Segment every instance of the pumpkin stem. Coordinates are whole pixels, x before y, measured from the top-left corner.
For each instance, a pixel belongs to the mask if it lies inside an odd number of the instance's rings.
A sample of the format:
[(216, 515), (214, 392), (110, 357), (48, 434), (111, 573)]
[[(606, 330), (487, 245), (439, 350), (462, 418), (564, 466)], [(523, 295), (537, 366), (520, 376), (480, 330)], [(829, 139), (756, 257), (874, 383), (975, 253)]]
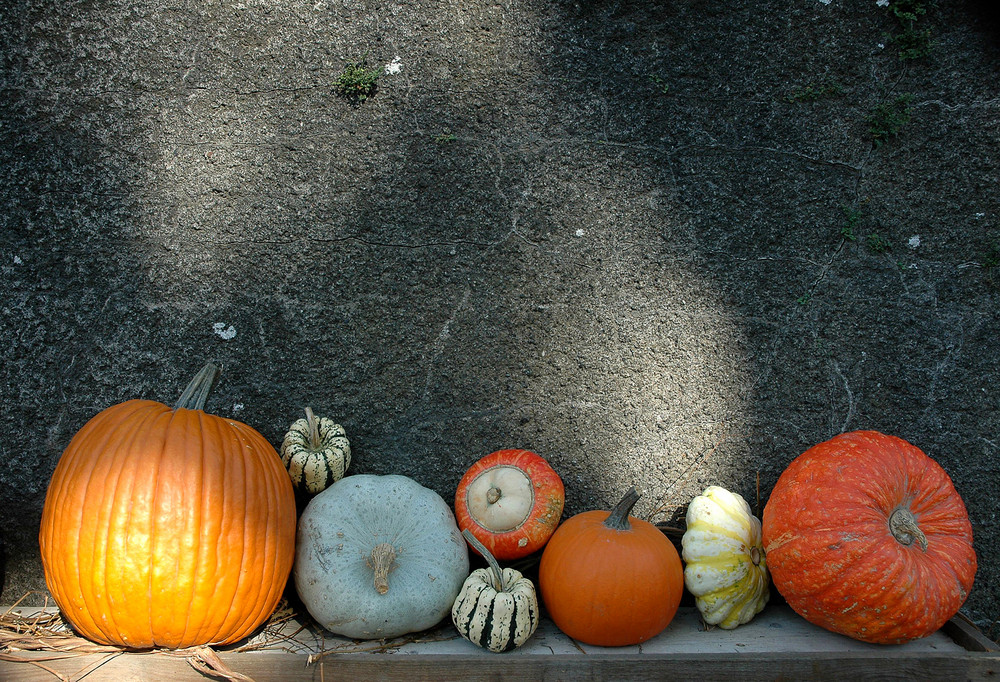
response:
[(611, 529), (625, 531), (630, 530), (631, 526), (628, 520), (630, 512), (640, 497), (633, 486), (628, 491), (612, 510), (608, 518), (604, 521), (604, 525)]
[(220, 373), (219, 368), (212, 363), (207, 363), (191, 381), (185, 389), (175, 405), (174, 410), (182, 409), (203, 410), (208, 397), (216, 382)]
[(319, 422), (311, 408), (307, 406), (305, 410), (309, 435), (310, 448), (315, 451), (320, 449), (321, 444), (319, 429)]
[(464, 529), (461, 534), (471, 546), (486, 560), (490, 567), (493, 577), (494, 589), (498, 592), (503, 591), (503, 574), (498, 562), (495, 558), (489, 551), (468, 529)]
[(373, 548), (370, 557), (366, 558), (366, 563), (374, 572), (374, 587), (379, 594), (386, 594), (389, 588), (387, 577), (391, 569), (396, 555), (394, 549), (390, 543), (380, 543)]
[(920, 529), (915, 517), (909, 509), (901, 507), (893, 511), (889, 519), (889, 527), (890, 531), (896, 540), (905, 546), (911, 546), (915, 541), (923, 552), (927, 552), (928, 544), (925, 534)]

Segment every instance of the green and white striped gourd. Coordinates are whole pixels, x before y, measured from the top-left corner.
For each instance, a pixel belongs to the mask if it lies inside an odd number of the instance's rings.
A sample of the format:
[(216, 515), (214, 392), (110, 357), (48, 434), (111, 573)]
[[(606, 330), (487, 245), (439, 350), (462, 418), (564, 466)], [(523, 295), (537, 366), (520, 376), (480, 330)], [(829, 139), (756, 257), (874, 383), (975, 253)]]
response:
[(509, 651), (523, 644), (536, 630), (539, 620), (539, 607), (534, 584), (517, 570), (510, 568), (501, 569), (497, 561), (487, 549), (466, 529), (463, 534), (469, 544), (487, 560), (489, 567), (474, 570), (465, 581), (452, 608), (452, 619), (459, 633), (474, 644), (497, 653)]
[(305, 407), (306, 418), (295, 421), (283, 440), (280, 453), (282, 461), (288, 472), (295, 488), (313, 495), (321, 492), (344, 476), (350, 463), (351, 455), (350, 443), (342, 426), (327, 418), (316, 417), (310, 407)]

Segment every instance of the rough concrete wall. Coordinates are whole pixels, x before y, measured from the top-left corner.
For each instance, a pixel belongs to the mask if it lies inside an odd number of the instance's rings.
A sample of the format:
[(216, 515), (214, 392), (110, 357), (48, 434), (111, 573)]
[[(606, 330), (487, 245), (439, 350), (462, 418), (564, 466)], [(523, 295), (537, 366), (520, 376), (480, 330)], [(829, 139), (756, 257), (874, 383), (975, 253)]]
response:
[[(761, 504), (786, 463), (811, 445), (848, 429), (871, 428), (905, 437), (944, 465), (968, 504), (982, 566), (966, 612), (996, 636), (998, 429), (998, 175), (1000, 120), (997, 32), (974, 5), (944, 3), (920, 20), (934, 35), (930, 55), (902, 62), (890, 38), (899, 24), (873, 0), (713, 2), (367, 1), (178, 0), (174, 2), (27, 0), (0, 9), (3, 94), (0, 136), (0, 388), (2, 533), (6, 544), (4, 604), (43, 586), (35, 536), (48, 478), (71, 435), (103, 407), (137, 396), (171, 402), (206, 359), (225, 367), (209, 410), (254, 425), (275, 445), (305, 405), (343, 422), (354, 443), (353, 472), (404, 473), (448, 496), (471, 461), (501, 446), (528, 447), (548, 458), (567, 482), (567, 514), (613, 503), (631, 483), (645, 493), (637, 514), (668, 520), (708, 483), (728, 486)], [(331, 91), (346, 62), (364, 55), (374, 66), (391, 65), (371, 99), (354, 106)], [(911, 120), (878, 146), (866, 120), (876, 106), (910, 94)]]

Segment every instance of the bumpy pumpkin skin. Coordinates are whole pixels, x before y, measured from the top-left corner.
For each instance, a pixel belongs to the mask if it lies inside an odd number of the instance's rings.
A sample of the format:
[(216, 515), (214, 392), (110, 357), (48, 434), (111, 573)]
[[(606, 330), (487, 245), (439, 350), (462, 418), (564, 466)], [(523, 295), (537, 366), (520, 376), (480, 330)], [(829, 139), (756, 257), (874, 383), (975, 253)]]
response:
[(548, 613), (559, 629), (576, 640), (598, 646), (623, 646), (639, 644), (661, 633), (675, 616), (683, 593), (684, 581), (681, 559), (673, 545), (659, 529), (648, 522), (627, 515), (628, 530), (615, 530), (604, 525), (611, 515), (606, 511), (588, 511), (577, 514), (561, 524), (544, 548), (539, 568), (539, 589)]
[(190, 409), (173, 409), (155, 401), (133, 400), (106, 409), (90, 420), (71, 440), (51, 478), (42, 517), (39, 541), (47, 585), (64, 616), (81, 635), (95, 642), (137, 649), (156, 647), (175, 648), (235, 642), (247, 636), (271, 615), (281, 596), (294, 559), (296, 509), (291, 483), (274, 448), (255, 430), (244, 424)]
[[(939, 629), (961, 607), (971, 589), (977, 566), (970, 523), (963, 503), (946, 472), (919, 449), (901, 439), (869, 430), (843, 434), (813, 447), (794, 460), (777, 481), (763, 512), (764, 547), (775, 586), (797, 613), (816, 625), (866, 642), (900, 643), (925, 636)], [(890, 519), (897, 509), (912, 513), (920, 532), (899, 532), (902, 542), (890, 530)]]
[[(563, 481), (544, 458), (530, 451), (521, 449), (505, 449), (486, 455), (471, 466), (463, 476), (456, 489), (455, 506), (456, 521), (461, 530), (469, 530), (498, 560), (511, 560), (524, 557), (542, 548), (556, 529), (561, 518), (565, 499)], [(497, 499), (488, 496), (491, 490), (496, 490)]]

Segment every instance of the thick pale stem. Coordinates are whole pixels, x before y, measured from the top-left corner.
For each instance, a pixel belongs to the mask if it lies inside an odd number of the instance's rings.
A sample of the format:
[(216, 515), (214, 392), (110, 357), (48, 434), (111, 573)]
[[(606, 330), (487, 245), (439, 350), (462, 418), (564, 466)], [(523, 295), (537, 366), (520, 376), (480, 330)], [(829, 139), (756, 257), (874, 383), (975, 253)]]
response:
[(915, 541), (922, 551), (926, 552), (928, 547), (928, 543), (925, 535), (918, 526), (916, 519), (910, 510), (900, 507), (893, 511), (889, 519), (889, 527), (890, 531), (896, 540), (905, 546), (911, 546)]
[(608, 518), (605, 520), (604, 525), (610, 529), (628, 531), (631, 527), (628, 518), (633, 507), (641, 497), (632, 486), (611, 512)]
[(220, 373), (219, 367), (211, 363), (207, 363), (191, 381), (185, 389), (174, 407), (175, 410), (182, 409), (203, 410), (208, 397)]
[(307, 423), (309, 430), (309, 437), (310, 447), (312, 450), (316, 450), (320, 449), (321, 443), (319, 429), (319, 421), (315, 416), (311, 408), (307, 406), (305, 409)]
[(494, 486), (490, 488), (487, 492), (486, 499), (489, 504), (494, 504), (501, 498), (502, 494), (500, 489)]
[(486, 560), (490, 567), (493, 577), (494, 589), (498, 592), (502, 592), (504, 587), (502, 570), (494, 556), (488, 550), (468, 529), (463, 529), (462, 534), (468, 543)]
[(374, 570), (374, 587), (379, 594), (384, 594), (388, 592), (389, 587), (387, 577), (392, 568), (393, 563), (396, 555), (394, 549), (390, 543), (381, 543), (373, 548), (371, 556), (366, 559), (368, 566)]

